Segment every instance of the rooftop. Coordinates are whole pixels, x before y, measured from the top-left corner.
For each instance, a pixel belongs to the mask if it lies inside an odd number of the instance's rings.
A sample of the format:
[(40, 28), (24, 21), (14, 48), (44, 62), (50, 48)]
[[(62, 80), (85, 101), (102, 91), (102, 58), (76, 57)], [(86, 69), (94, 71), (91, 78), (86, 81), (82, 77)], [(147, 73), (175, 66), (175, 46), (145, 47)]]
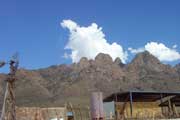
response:
[(131, 98), (133, 102), (153, 102), (169, 96), (180, 96), (180, 92), (179, 91), (177, 92), (170, 92), (162, 91), (164, 92), (152, 91), (128, 91), (126, 92), (122, 92), (114, 93), (109, 96), (103, 99), (105, 100), (102, 101), (106, 102), (110, 102), (114, 101), (121, 102), (126, 102), (130, 101)]

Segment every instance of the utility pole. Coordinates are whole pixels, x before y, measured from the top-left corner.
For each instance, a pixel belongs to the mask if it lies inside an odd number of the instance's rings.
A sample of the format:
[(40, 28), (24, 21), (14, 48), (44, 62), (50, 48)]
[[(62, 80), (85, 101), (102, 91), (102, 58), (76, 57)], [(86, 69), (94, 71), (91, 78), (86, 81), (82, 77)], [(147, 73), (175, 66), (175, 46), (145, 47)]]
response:
[(7, 116), (8, 120), (16, 120), (16, 116), (15, 101), (15, 92), (14, 90), (16, 78), (15, 75), (18, 68), (19, 63), (17, 59), (17, 55), (15, 56), (14, 56), (12, 60), (11, 59), (8, 63), (2, 62), (0, 62), (1, 63), (3, 63), (3, 65), (0, 65), (1, 67), (6, 64), (9, 64), (10, 66), (10, 71), (8, 75), (7, 76), (6, 82), (7, 82), (6, 88), (5, 92), (3, 105), (2, 112), (0, 119), (1, 120), (5, 120), (6, 112), (8, 113)]

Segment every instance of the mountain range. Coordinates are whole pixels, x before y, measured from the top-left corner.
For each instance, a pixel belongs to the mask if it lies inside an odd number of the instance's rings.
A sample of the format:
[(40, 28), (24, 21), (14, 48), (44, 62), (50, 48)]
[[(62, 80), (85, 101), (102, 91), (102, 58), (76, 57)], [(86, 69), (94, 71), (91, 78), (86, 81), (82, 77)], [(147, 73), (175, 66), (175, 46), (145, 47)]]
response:
[[(162, 63), (155, 57), (148, 52), (147, 51), (137, 54), (131, 62), (127, 64), (123, 64), (119, 58), (117, 58), (113, 61), (111, 57), (107, 54), (99, 53), (94, 60), (89, 60), (85, 57), (81, 59), (78, 63), (74, 63), (69, 65), (54, 65), (47, 68), (39, 69), (35, 70), (19, 69), (17, 73), (17, 78), (15, 90), (16, 96), (16, 102), (18, 106), (60, 106), (67, 102), (71, 102), (74, 104), (83, 104), (88, 105), (89, 101), (90, 92), (99, 91), (103, 92), (104, 97), (114, 92), (120, 92), (132, 90), (147, 91), (180, 91), (180, 63), (173, 67)], [(5, 90), (5, 84), (6, 74), (0, 74), (0, 105), (1, 107)]]

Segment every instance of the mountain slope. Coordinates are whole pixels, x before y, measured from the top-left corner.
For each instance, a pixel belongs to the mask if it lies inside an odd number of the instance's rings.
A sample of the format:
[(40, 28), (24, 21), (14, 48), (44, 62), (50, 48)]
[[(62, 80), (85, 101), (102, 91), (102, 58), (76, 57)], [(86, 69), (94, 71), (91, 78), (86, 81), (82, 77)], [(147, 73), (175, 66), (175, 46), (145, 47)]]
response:
[[(163, 64), (156, 58), (147, 52), (143, 52), (136, 55), (136, 56), (132, 62), (128, 64), (123, 64), (118, 57), (114, 62), (109, 55), (100, 53), (96, 56), (95, 60), (89, 60), (86, 58), (82, 58), (79, 63), (75, 63), (70, 65), (59, 65), (51, 66), (47, 68), (35, 70), (30, 70), (20, 69), (17, 73), (18, 79), (16, 83), (16, 99), (17, 105), (32, 106), (59, 106), (63, 104), (68, 101), (75, 103), (87, 104), (88, 102), (90, 93), (94, 91), (102, 91), (104, 94), (104, 96), (111, 94), (112, 92), (132, 90), (150, 90), (163, 91), (161, 90), (170, 91), (180, 91), (180, 80), (179, 78), (180, 70), (178, 65), (174, 68), (168, 65)], [(0, 103), (2, 103), (3, 96), (5, 83), (2, 81), (5, 79), (5, 75), (0, 75)]]

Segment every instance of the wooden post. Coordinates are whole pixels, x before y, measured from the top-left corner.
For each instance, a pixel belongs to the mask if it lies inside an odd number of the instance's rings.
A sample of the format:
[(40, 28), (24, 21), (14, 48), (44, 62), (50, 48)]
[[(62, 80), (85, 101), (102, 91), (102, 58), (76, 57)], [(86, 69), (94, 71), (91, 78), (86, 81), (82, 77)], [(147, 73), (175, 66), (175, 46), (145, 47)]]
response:
[(80, 104), (78, 109), (80, 114), (80, 116), (81, 120), (83, 120), (82, 117), (82, 115), (80, 106)]
[(48, 107), (46, 108), (48, 120), (50, 119)]
[[(161, 92), (160, 96), (161, 100), (160, 98), (160, 103), (162, 104), (163, 103), (162, 99), (163, 97)], [(163, 107), (161, 106), (161, 108), (162, 116), (164, 114)]]
[(90, 107), (88, 105), (88, 116), (89, 120), (92, 119), (91, 116)]
[(132, 104), (133, 100), (132, 96), (132, 92), (130, 92), (130, 109), (131, 117), (132, 119), (133, 112), (133, 108)]
[(172, 100), (168, 99), (168, 103), (169, 113), (169, 117), (171, 117), (172, 113), (172, 108), (171, 101)]
[(77, 120), (76, 114), (74, 108), (73, 110), (73, 106), (69, 101), (70, 108), (73, 114), (73, 120)]
[(114, 102), (115, 106), (115, 120), (118, 120), (117, 109), (117, 103), (118, 99), (117, 98), (117, 94), (115, 94), (115, 104)]

